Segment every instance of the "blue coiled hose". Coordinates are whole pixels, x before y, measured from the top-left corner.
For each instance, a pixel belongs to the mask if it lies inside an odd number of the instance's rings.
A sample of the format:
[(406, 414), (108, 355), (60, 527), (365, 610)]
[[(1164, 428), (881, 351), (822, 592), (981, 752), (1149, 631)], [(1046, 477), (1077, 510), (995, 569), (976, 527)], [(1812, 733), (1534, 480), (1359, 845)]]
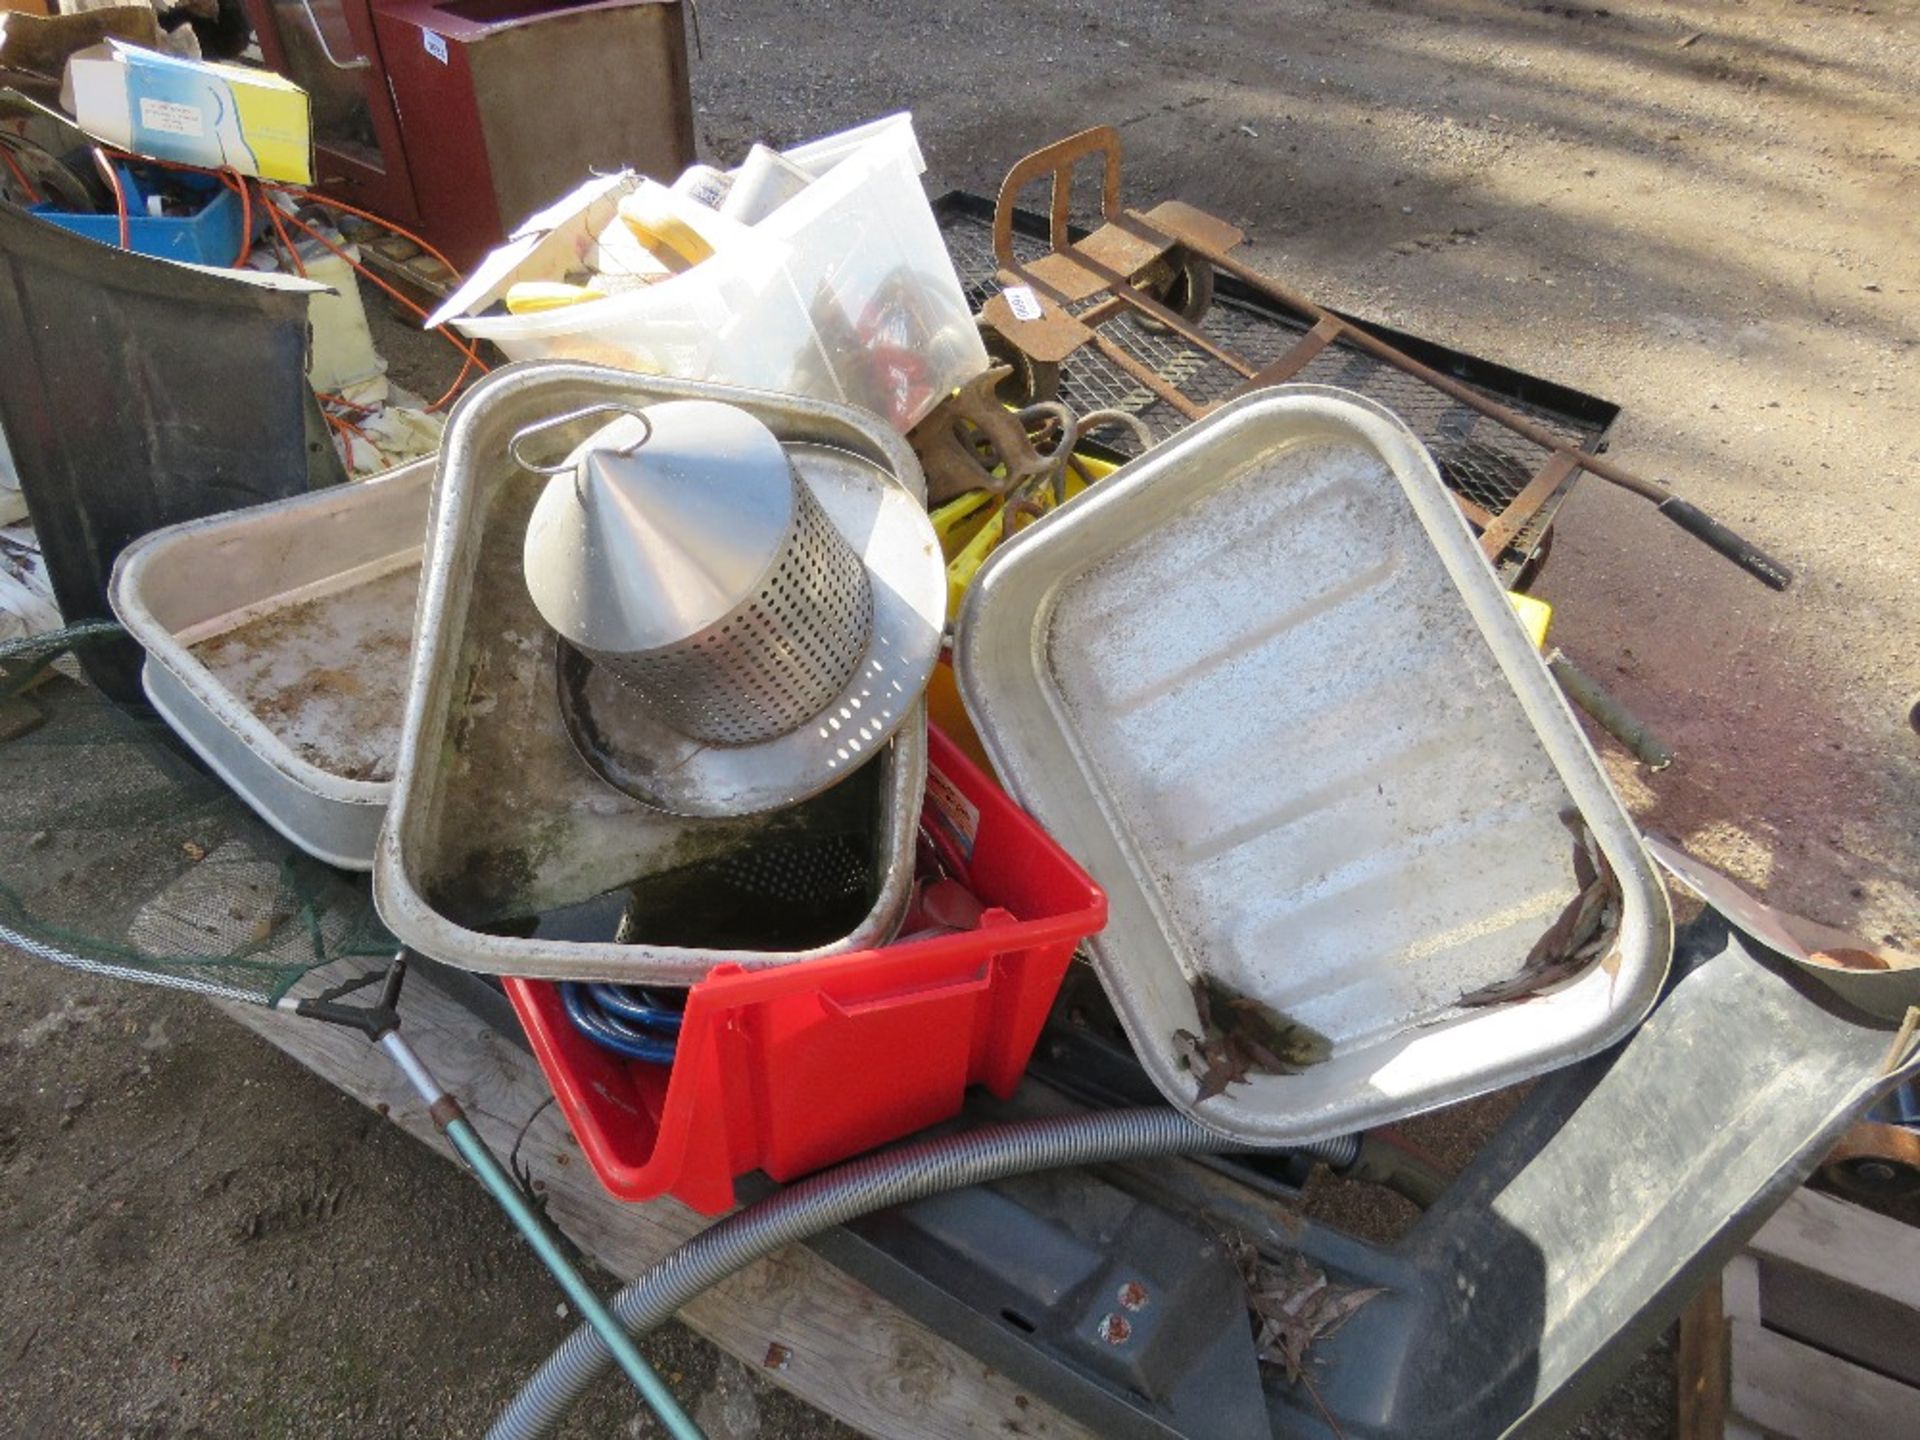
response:
[(626, 1058), (657, 1064), (672, 1064), (677, 1048), (677, 1038), (684, 1020), (680, 1007), (685, 995), (602, 983), (566, 982), (561, 985), (562, 1003), (571, 1022), (586, 1038)]

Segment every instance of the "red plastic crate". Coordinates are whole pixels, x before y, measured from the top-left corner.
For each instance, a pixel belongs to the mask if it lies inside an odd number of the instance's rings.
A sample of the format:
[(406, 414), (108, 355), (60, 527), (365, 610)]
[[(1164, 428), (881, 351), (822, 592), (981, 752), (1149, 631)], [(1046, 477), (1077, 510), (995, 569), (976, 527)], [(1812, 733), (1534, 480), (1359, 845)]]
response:
[(612, 1194), (635, 1202), (670, 1194), (704, 1214), (734, 1205), (734, 1177), (759, 1169), (784, 1182), (955, 1115), (968, 1085), (980, 1084), (1004, 1098), (1018, 1084), (1077, 943), (1105, 925), (1107, 898), (1082, 869), (938, 730), (931, 730), (928, 817), (939, 823), (972, 829), (971, 888), (991, 910), (978, 930), (754, 972), (723, 965), (691, 990), (672, 1067), (619, 1058), (580, 1035), (566, 1017), (556, 984), (509, 978), (505, 986), (550, 1083), (594, 1171)]

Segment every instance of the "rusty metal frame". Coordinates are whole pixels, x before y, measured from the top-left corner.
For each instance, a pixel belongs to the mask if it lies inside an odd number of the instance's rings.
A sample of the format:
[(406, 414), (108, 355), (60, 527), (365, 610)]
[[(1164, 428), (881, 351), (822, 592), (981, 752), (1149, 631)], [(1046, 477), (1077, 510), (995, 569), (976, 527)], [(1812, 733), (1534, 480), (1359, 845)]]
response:
[[(1348, 345), (1420, 381), (1546, 451), (1547, 459), (1525, 487), (1500, 512), (1489, 512), (1456, 494), (1463, 511), (1481, 533), (1482, 550), (1494, 563), (1554, 494), (1585, 471), (1652, 502), (1669, 519), (1774, 589), (1785, 589), (1793, 577), (1786, 567), (1664, 486), (1613, 461), (1566, 443), (1542, 425), (1400, 350), (1371, 331), (1298, 294), (1228, 253), (1245, 238), (1236, 227), (1180, 201), (1166, 201), (1145, 212), (1125, 207), (1120, 200), (1120, 139), (1114, 128), (1100, 125), (1036, 151), (1013, 165), (1000, 189), (993, 220), (993, 240), (1002, 291), (986, 301), (981, 318), (1007, 341), (1040, 363), (1058, 363), (1083, 345), (1092, 344), (1103, 357), (1192, 421), (1223, 402), (1199, 402), (1100, 330), (1113, 319), (1130, 313), (1152, 322), (1242, 378), (1226, 399), (1292, 379), (1331, 344)], [(1262, 369), (1221, 348), (1185, 317), (1139, 289), (1135, 281), (1147, 268), (1179, 251), (1245, 283), (1271, 305), (1299, 317), (1312, 327), (1292, 348)], [(1014, 215), (1022, 191), (1044, 179), (1049, 185), (1049, 253), (1024, 263), (1013, 251)], [(1079, 163), (1097, 157), (1101, 163), (1102, 224), (1076, 241), (1069, 232), (1072, 179)], [(1009, 287), (1026, 287), (1039, 308), (1038, 316), (1017, 316), (1005, 291)]]

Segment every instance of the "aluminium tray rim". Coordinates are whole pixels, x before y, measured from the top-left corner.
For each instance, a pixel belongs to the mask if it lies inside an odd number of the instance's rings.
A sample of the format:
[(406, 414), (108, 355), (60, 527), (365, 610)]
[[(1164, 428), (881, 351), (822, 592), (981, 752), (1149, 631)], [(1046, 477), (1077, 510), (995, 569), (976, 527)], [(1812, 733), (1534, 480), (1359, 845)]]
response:
[[(161, 666), (203, 713), (290, 783), (330, 807), (385, 807), (391, 794), (392, 782), (356, 780), (333, 773), (300, 755), (226, 686), (155, 616), (143, 597), (150, 571), (167, 563), (173, 550), (233, 530), (251, 529), (282, 516), (360, 505), (384, 498), (390, 485), (431, 485), (434, 458), (424, 457), (363, 480), (165, 527), (138, 538), (115, 561), (108, 594), (115, 614), (146, 654), (146, 664)], [(168, 713), (169, 724), (207, 758), (193, 726)], [(273, 813), (264, 816), (297, 844)], [(151, 701), (153, 687), (142, 678)]]
[[(495, 408), (550, 388), (562, 393), (553, 403), (571, 409), (594, 398), (651, 400), (715, 398), (749, 408), (785, 441), (806, 441), (865, 455), (887, 471), (889, 480), (924, 505), (924, 479), (910, 447), (878, 417), (848, 406), (757, 389), (632, 372), (578, 361), (530, 360), (499, 367), (455, 404), (444, 433), (430, 513), (405, 717), (392, 797), (373, 860), (373, 889), (377, 913), (396, 937), (444, 964), (478, 973), (558, 979), (652, 980), (680, 985), (722, 964), (762, 970), (886, 943), (904, 912), (927, 764), (924, 696), (916, 700), (900, 730), (871, 763), (890, 767), (882, 788), (881, 883), (869, 913), (845, 939), (800, 951), (752, 951), (566, 941), (564, 958), (555, 956), (556, 942), (492, 934), (459, 924), (428, 900), (410, 870), (411, 831), (426, 822), (436, 773), (428, 758), (446, 724), (458, 651), (442, 634), (457, 605), (462, 615), (471, 599), (472, 565), (460, 570), (452, 561), (469, 529), (478, 534), (485, 514), (476, 515), (474, 437)], [(662, 816), (683, 826), (717, 823)]]
[[(371, 867), (378, 821), (384, 818), (385, 800), (373, 803), (335, 801), (327, 803), (321, 813), (340, 828), (358, 830), (370, 820), (375, 821), (364, 849), (336, 849), (330, 841), (319, 836), (317, 817), (303, 815), (299, 821), (290, 817), (285, 807), (268, 803), (244, 777), (221, 748), (211, 743), (169, 694), (169, 683), (178, 685), (178, 675), (149, 655), (141, 668), (142, 687), (152, 708), (207, 766), (278, 834), (313, 858), (342, 870), (366, 873)], [(296, 778), (275, 771), (270, 778), (285, 783)], [(256, 760), (267, 763), (257, 751), (248, 751)]]
[[(1107, 828), (1149, 913), (1162, 910), (1140, 873), (1132, 840), (1118, 833), (1055, 694), (1045, 658), (1046, 640), (1062, 593), (1073, 578), (1099, 562), (1096, 556), (1049, 568), (1050, 552), (1151, 485), (1179, 483), (1183, 449), (1262, 410), (1368, 445), (1387, 464), (1528, 719), (1557, 777), (1594, 834), (1621, 883), (1620, 959), (1597, 1022), (1546, 1047), (1516, 1043), (1497, 1061), (1465, 1067), (1449, 1080), (1388, 1093), (1359, 1084), (1360, 1097), (1299, 1114), (1251, 1110), (1231, 1091), (1196, 1104), (1193, 1077), (1175, 1061), (1170, 1037), (1148, 1030), (1115, 960), (1112, 930), (1090, 941), (1096, 967), (1143, 1066), (1172, 1104), (1217, 1133), (1262, 1144), (1298, 1144), (1486, 1093), (1596, 1053), (1631, 1032), (1658, 998), (1672, 950), (1669, 900), (1636, 830), (1566, 702), (1518, 624), (1503, 589), (1418, 438), (1389, 410), (1366, 397), (1332, 387), (1297, 385), (1275, 388), (1231, 402), (1033, 526), (991, 558), (975, 580), (956, 627), (955, 660), (963, 696), (1008, 790), (1041, 819), (1070, 805)], [(1442, 1008), (1408, 1045), (1458, 1045), (1457, 1033), (1518, 1042), (1561, 996), (1596, 980), (1597, 963), (1549, 996), (1465, 1012)], [(994, 721), (1024, 703), (1029, 720), (1037, 708), (1050, 721), (1043, 743), (1018, 747)], [(1021, 696), (992, 695), (982, 675), (996, 671), (995, 680), (1017, 671)], [(997, 628), (988, 620), (1004, 597), (1009, 618)], [(1574, 1006), (1568, 1001), (1554, 1015), (1564, 1025)]]

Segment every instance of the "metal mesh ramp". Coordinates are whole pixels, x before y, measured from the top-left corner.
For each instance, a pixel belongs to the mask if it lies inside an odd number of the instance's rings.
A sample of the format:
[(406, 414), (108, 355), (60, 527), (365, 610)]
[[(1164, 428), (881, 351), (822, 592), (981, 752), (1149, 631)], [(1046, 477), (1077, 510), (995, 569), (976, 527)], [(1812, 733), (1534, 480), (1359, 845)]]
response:
[[(1375, 399), (1400, 415), (1428, 447), (1450, 488), (1479, 510), (1497, 514), (1517, 497), (1549, 457), (1546, 450), (1401, 370), (1360, 351), (1334, 344), (1311, 359), (1295, 378), (1297, 382), (1340, 386)], [(1536, 422), (1566, 441), (1592, 451), (1600, 448), (1618, 409), (1606, 402), (1403, 336), (1393, 341)], [(1201, 404), (1222, 400), (1243, 381), (1236, 372), (1174, 334), (1145, 325), (1130, 314), (1108, 322), (1101, 332)], [(1278, 359), (1307, 335), (1308, 324), (1257, 302), (1229, 277), (1220, 276), (1214, 303), (1199, 327), (1209, 340), (1259, 367)], [(1138, 415), (1164, 438), (1190, 423), (1185, 416), (1090, 346), (1073, 354), (1061, 369), (1060, 398), (1077, 412), (1116, 407)], [(935, 204), (942, 232), (971, 305), (977, 310), (999, 288), (992, 246), (991, 201), (956, 191)], [(1541, 552), (1554, 514), (1578, 478), (1577, 473), (1563, 482), (1510, 541), (1499, 566), (1504, 579), (1515, 580)], [(1048, 251), (1044, 217), (1022, 213), (1017, 220), (1013, 246), (1021, 261), (1036, 259)], [(1114, 442), (1125, 454), (1138, 450), (1131, 437)]]

